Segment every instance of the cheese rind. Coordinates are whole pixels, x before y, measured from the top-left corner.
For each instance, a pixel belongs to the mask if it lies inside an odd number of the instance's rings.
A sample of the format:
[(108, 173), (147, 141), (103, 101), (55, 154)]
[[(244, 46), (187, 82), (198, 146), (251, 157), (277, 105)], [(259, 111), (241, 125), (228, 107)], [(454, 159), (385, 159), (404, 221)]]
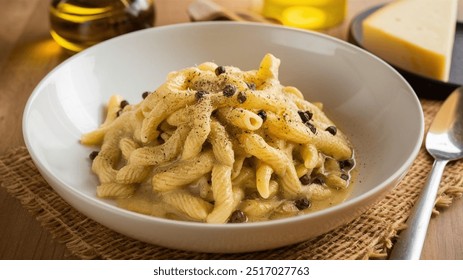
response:
[(363, 44), (365, 48), (393, 65), (412, 72), (428, 77), (444, 81), (448, 81), (450, 71), (451, 59), (455, 33), (457, 10), (457, 0), (400, 0), (384, 6), (366, 18), (363, 23)]

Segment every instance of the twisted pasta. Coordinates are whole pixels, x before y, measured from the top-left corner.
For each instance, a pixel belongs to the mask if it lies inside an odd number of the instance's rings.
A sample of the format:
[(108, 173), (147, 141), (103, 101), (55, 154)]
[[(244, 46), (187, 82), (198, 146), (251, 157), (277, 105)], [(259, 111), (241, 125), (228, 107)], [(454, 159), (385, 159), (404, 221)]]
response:
[[(169, 73), (166, 82), (149, 94), (139, 104), (131, 105), (116, 94), (109, 101), (105, 120), (99, 128), (81, 136), (81, 144), (100, 146), (99, 154), (93, 159), (92, 170), (98, 176), (100, 184), (97, 188), (97, 196), (123, 199), (120, 204), (138, 212), (169, 218), (211, 223), (257, 221), (280, 218), (314, 211), (341, 201), (346, 195), (354, 165), (353, 150), (346, 137), (323, 112), (322, 104), (308, 102), (297, 87), (281, 85), (278, 76), (280, 60), (268, 53), (262, 60), (258, 70), (243, 71), (233, 66), (220, 66), (211, 62)], [(143, 201), (135, 202), (142, 195)]]

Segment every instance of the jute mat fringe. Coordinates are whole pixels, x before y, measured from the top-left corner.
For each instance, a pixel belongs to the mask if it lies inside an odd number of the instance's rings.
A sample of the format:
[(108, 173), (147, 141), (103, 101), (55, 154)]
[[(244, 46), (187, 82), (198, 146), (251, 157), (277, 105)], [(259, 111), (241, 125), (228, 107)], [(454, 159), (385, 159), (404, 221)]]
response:
[[(426, 179), (432, 164), (432, 160), (423, 147), (409, 171), (400, 184), (396, 187), (381, 201), (357, 219), (328, 233), (302, 243), (273, 250), (241, 254), (208, 254), (168, 249), (135, 240), (115, 232), (84, 216), (65, 202), (44, 180), (34, 165), (25, 147), (19, 147), (8, 152), (0, 158), (0, 184), (28, 210), (53, 236), (58, 241), (64, 243), (74, 255), (83, 259), (248, 259), (385, 259), (393, 243), (398, 231), (404, 228), (404, 223), (409, 215), (410, 210), (417, 198)], [(463, 161), (450, 163), (445, 171), (434, 211), (437, 215), (440, 207), (448, 207), (454, 199), (461, 196), (463, 192)], [(440, 107), (439, 101), (422, 101), (427, 125)]]

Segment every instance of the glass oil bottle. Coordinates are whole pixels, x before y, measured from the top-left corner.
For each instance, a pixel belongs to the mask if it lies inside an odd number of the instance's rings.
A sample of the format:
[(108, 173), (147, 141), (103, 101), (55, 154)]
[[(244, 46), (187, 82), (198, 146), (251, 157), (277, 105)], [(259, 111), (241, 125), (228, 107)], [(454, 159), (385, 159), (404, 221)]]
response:
[(294, 27), (315, 30), (326, 29), (341, 23), (344, 19), (346, 11), (346, 0), (264, 0), (264, 3), (262, 12), (265, 17), (277, 20), (284, 25)]
[(154, 26), (155, 16), (155, 9), (153, 0), (53, 0), (49, 8), (50, 28), (51, 35), (56, 42), (71, 53), (75, 53), (108, 39), (130, 32)]

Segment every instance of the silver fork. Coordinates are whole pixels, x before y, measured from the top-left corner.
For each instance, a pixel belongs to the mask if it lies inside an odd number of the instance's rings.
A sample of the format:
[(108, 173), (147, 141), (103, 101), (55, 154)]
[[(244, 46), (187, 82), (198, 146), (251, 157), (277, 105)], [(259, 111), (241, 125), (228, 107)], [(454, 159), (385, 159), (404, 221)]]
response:
[(449, 161), (456, 160), (463, 158), (463, 90), (460, 86), (447, 98), (437, 114), (430, 127), (426, 137), (426, 148), (428, 152), (435, 160), (420, 197), (413, 209), (411, 214), (407, 221), (407, 228), (400, 233), (397, 243), (394, 246), (389, 259), (415, 260), (419, 259), (426, 235), (427, 229), (434, 205), (439, 186), (445, 166)]

